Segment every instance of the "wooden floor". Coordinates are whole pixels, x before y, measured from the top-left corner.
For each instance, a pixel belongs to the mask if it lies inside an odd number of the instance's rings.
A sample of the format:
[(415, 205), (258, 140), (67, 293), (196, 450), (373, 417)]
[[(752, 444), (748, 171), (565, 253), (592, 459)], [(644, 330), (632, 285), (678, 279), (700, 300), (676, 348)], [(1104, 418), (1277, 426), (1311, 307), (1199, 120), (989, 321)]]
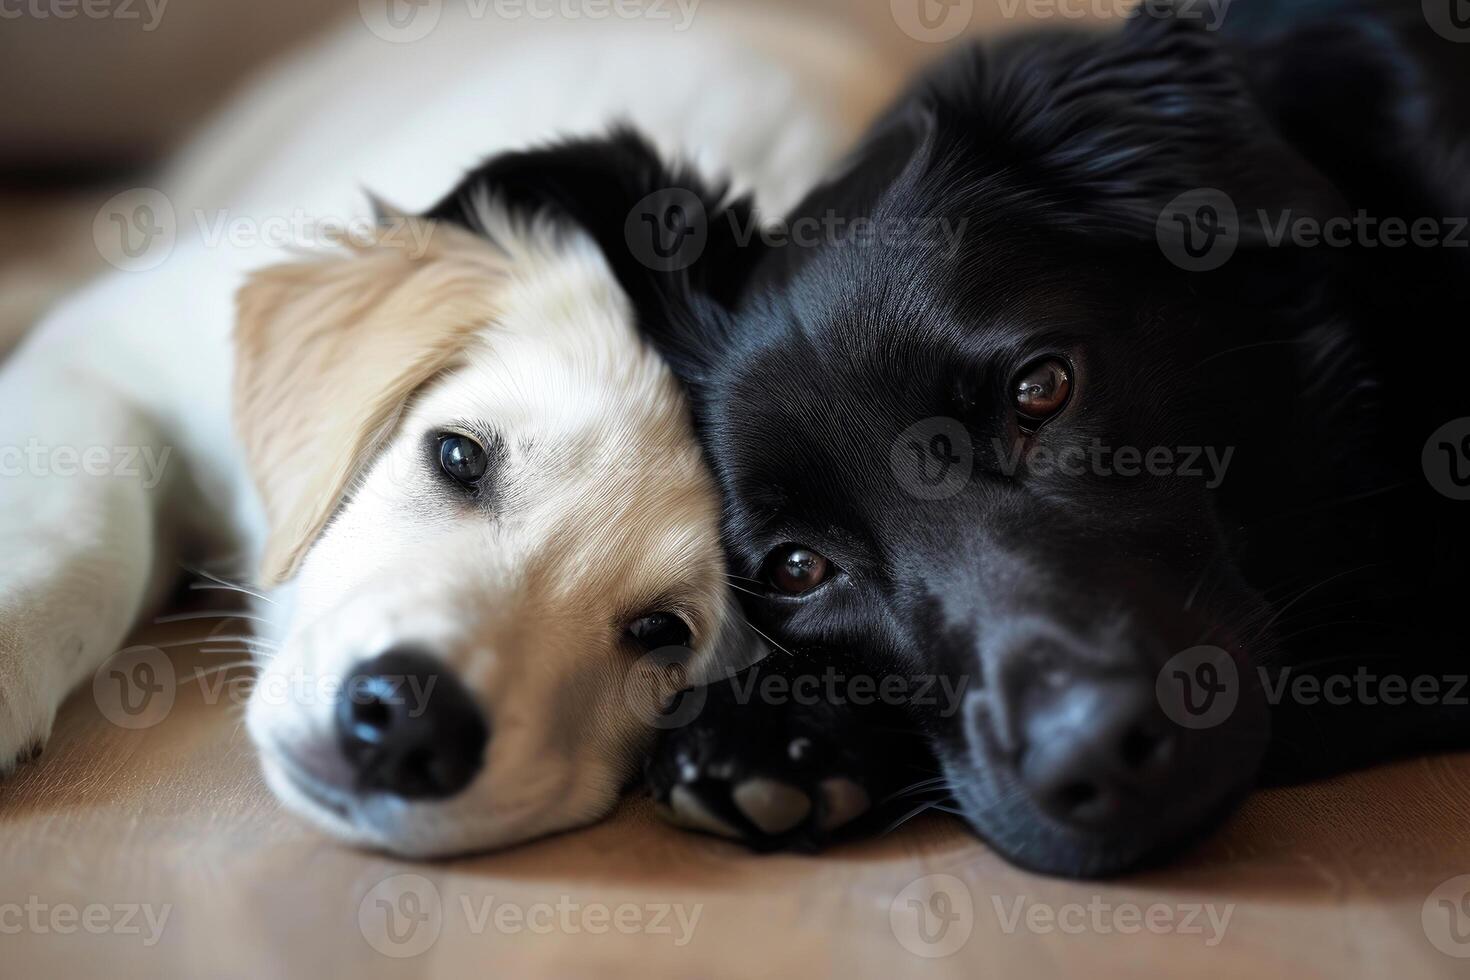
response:
[(281, 811), (264, 787), (239, 720), (247, 673), (208, 673), (234, 655), (202, 652), (190, 639), (227, 623), (191, 620), (152, 628), (143, 639), (172, 657), (175, 698), (167, 713), (143, 712), (147, 728), (124, 728), (108, 687), (82, 691), (66, 705), (47, 753), (0, 787), (0, 977), (68, 977), (94, 971), (113, 977), (383, 977), (428, 969), (459, 975), (526, 978), (826, 976), (1085, 977), (1467, 977), (1470, 957), (1470, 878), (1435, 889), (1470, 869), (1470, 756), (1419, 760), (1306, 788), (1258, 794), (1221, 835), (1168, 871), (1109, 883), (1076, 883), (1038, 877), (1010, 869), (947, 817), (921, 817), (894, 835), (817, 856), (755, 856), (725, 841), (681, 833), (656, 822), (646, 801), (633, 799), (600, 826), (498, 854), (444, 863), (413, 864), (339, 847)]

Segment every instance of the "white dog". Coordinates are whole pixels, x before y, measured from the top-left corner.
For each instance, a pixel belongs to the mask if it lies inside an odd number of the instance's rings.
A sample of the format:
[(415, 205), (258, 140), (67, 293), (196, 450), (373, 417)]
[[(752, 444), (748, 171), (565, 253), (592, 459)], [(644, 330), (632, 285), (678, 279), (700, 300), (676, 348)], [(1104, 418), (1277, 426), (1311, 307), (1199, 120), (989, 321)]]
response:
[[(264, 79), (184, 157), (176, 179), (119, 219), (99, 217), (98, 236), (158, 228), (167, 256), (123, 254), (118, 265), (157, 267), (113, 274), (55, 310), (0, 371), (0, 772), (41, 750), (61, 699), (115, 652), (188, 563), (246, 556), (263, 590), (262, 666), (247, 718), (270, 785), (287, 804), (342, 838), (415, 856), (499, 846), (598, 819), (612, 805), (652, 731), (625, 695), (627, 670), (650, 648), (689, 647), (694, 674), (747, 656), (723, 574), (717, 502), (672, 375), (638, 337), (633, 306), (592, 237), (483, 180), (461, 184), (453, 221), (373, 216), (364, 188), (416, 215), (444, 196), (483, 158), (566, 134), (601, 134), (618, 119), (649, 135), (662, 155), (730, 176), (768, 211), (782, 211), (817, 178), (893, 88), (889, 75), (851, 41), (780, 14), (774, 23), (701, 14), (686, 31), (676, 21), (495, 22), (449, 3), (428, 37), (391, 37), (392, 24), (354, 25), (330, 45)], [(278, 245), (317, 245), (317, 232), (340, 243), (311, 257), (285, 255)], [(582, 164), (598, 152), (595, 135), (577, 151)]]

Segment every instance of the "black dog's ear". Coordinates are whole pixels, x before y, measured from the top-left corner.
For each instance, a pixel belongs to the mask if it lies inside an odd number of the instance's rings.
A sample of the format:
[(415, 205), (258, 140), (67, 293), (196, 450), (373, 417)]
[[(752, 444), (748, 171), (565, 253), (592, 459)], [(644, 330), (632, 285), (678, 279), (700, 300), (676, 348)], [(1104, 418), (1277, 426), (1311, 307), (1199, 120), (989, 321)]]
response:
[(688, 167), (665, 162), (646, 138), (628, 126), (617, 126), (604, 136), (568, 139), (541, 147), (498, 155), (475, 170), (424, 216), (483, 232), (482, 209), (492, 205), (529, 218), (544, 218), (587, 233), (598, 245), (637, 312), (643, 329), (657, 341), (678, 309), (698, 295), (728, 305), (740, 291), (757, 257), (755, 248), (745, 248), (753, 230), (754, 210), (748, 198), (729, 199), (728, 184), (711, 182)]
[[(819, 227), (834, 220), (849, 224), (858, 219), (871, 218), (895, 186), (916, 180), (931, 155), (935, 139), (937, 122), (933, 109), (920, 100), (901, 99), (872, 126), (857, 147), (845, 156), (831, 174), (804, 196), (784, 219), (785, 230), (799, 229), (805, 221), (812, 227)], [(749, 285), (749, 290), (780, 288), (796, 274), (806, 259), (813, 258), (820, 250), (803, 247), (772, 247), (755, 256), (762, 261)]]
[[(1241, 76), (1222, 37), (1199, 17), (1200, 3), (1175, 7), (1153, 0), (1116, 32), (1039, 32), (964, 51), (928, 72), (911, 97), (933, 106), (943, 140), (958, 132), (969, 154), (941, 153), (941, 157), (985, 161), (987, 171), (1010, 191), (1044, 207), (1056, 224), (1086, 232), (1140, 238), (1153, 236), (1161, 216), (1179, 196), (1218, 190), (1243, 214), (1292, 208), (1297, 214), (1326, 217), (1346, 210), (1332, 184), (1281, 137)], [(952, 172), (932, 176), (972, 187), (983, 174)]]

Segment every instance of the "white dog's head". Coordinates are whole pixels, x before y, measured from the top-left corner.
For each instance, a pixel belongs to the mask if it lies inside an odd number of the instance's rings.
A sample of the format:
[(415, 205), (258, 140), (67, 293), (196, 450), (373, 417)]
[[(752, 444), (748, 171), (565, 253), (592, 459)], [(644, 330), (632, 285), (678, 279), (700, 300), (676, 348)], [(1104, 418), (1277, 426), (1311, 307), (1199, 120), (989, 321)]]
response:
[(257, 273), (241, 293), (236, 390), (238, 424), (271, 526), (264, 572), (295, 605), (279, 651), (263, 665), (247, 715), (267, 779), (282, 800), (338, 837), (416, 857), (495, 847), (592, 821), (610, 809), (655, 730), (651, 717), (681, 672), (633, 669), (671, 663), (670, 648), (687, 648), (687, 680), (752, 659), (724, 574), (717, 491), (701, 457), (682, 394), (669, 370), (638, 334), (629, 301), (593, 240), (575, 228), (511, 214), (485, 197), (475, 205), (475, 230), (431, 221), (332, 256)]

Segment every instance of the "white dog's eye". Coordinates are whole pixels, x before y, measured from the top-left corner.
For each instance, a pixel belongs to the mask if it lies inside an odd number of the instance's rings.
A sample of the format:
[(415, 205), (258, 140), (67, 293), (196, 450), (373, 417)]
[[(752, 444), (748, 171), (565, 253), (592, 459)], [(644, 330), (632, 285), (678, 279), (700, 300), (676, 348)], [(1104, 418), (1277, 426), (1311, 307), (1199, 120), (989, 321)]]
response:
[(675, 646), (688, 647), (691, 637), (690, 628), (681, 618), (671, 613), (661, 612), (653, 612), (630, 622), (627, 627), (627, 632), (634, 643), (646, 650), (652, 650)]
[(484, 476), (488, 465), (488, 454), (480, 444), (466, 436), (451, 433), (442, 435), (439, 441), (439, 463), (444, 472), (452, 478), (465, 485), (474, 485)]

